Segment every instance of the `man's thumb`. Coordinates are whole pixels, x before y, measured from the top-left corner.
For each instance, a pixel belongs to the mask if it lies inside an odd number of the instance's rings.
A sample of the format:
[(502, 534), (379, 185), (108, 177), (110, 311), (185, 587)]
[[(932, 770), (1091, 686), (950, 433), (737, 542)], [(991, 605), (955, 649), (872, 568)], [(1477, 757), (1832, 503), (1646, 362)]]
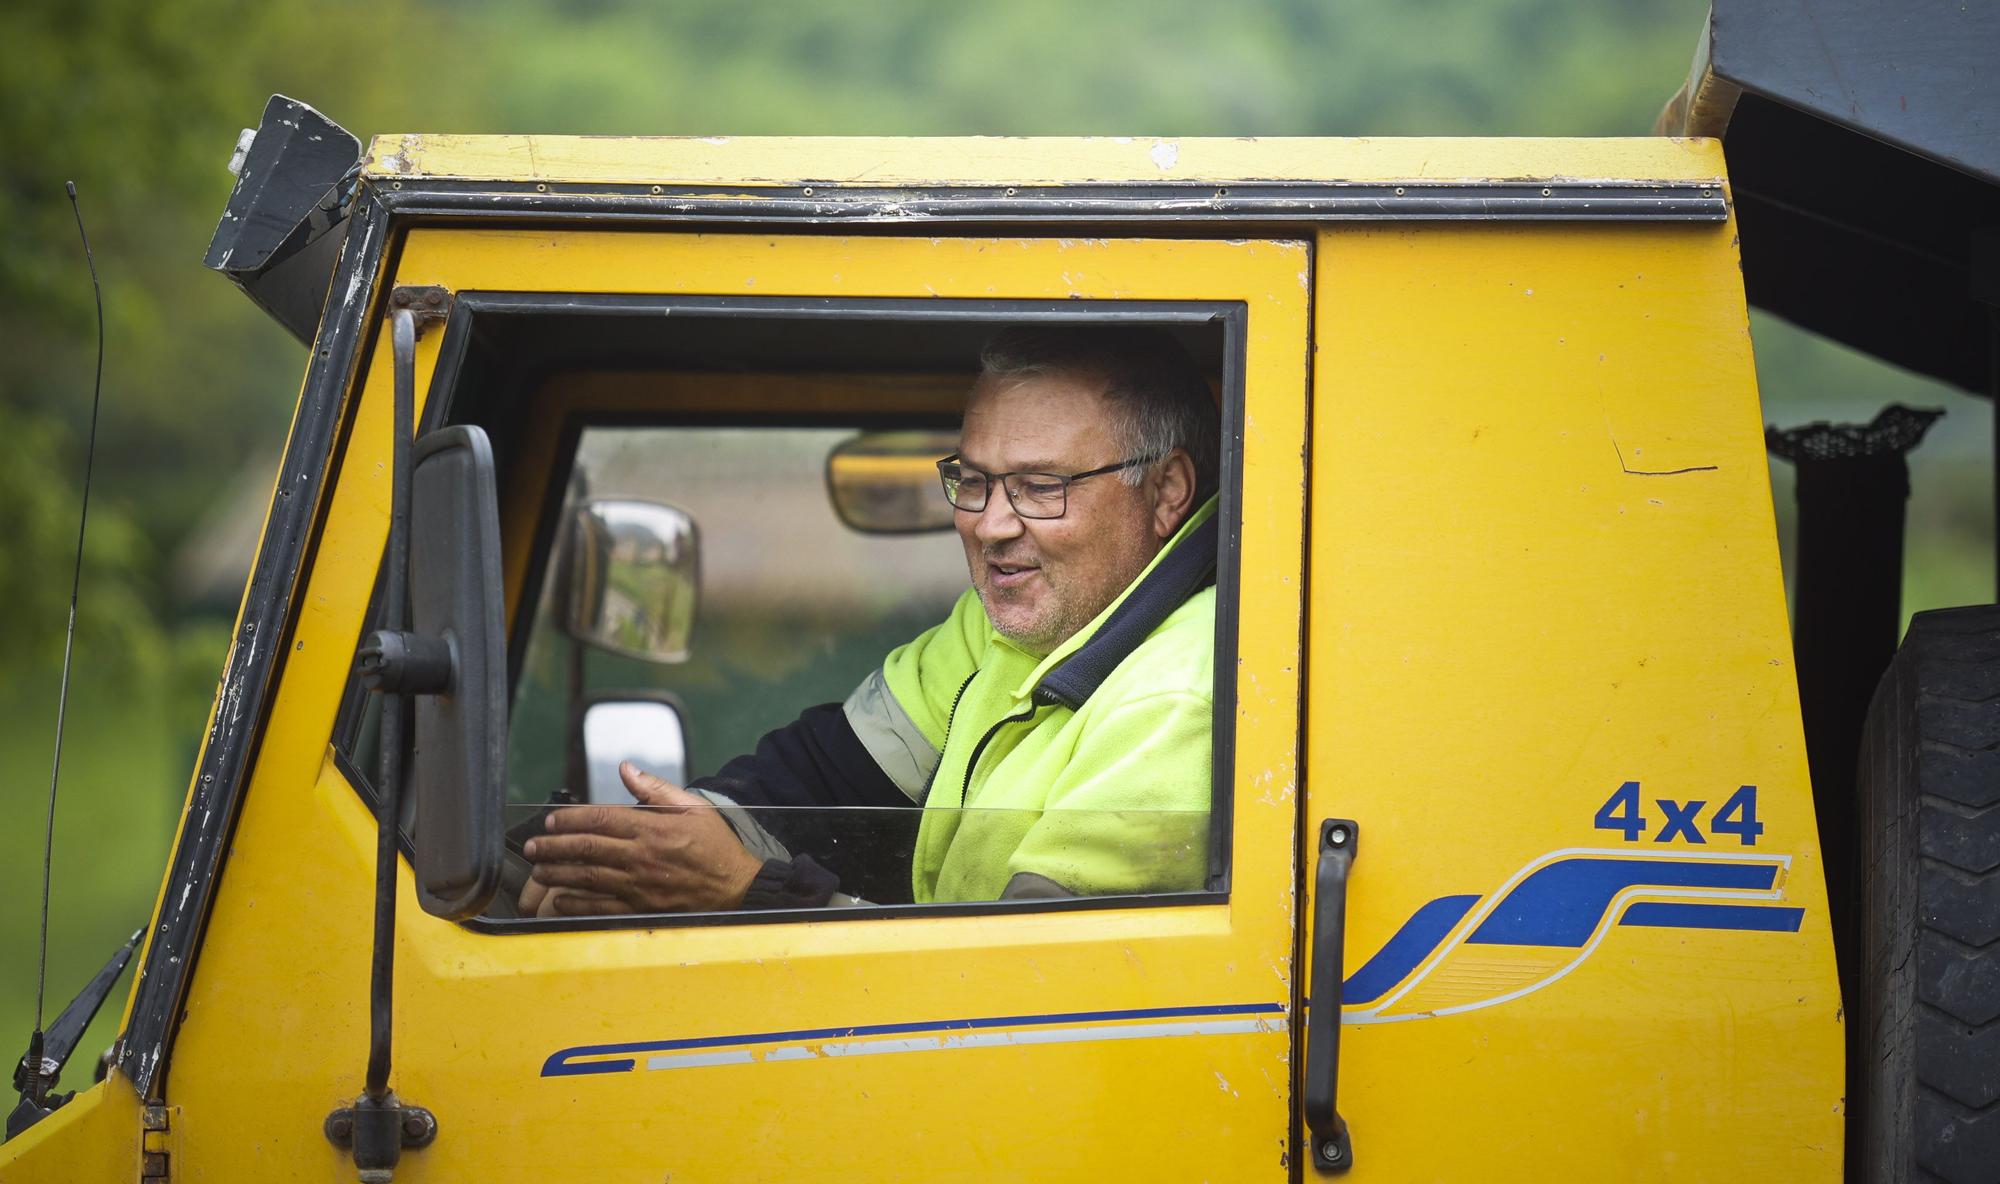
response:
[(651, 806), (679, 806), (701, 803), (700, 798), (638, 767), (635, 763), (629, 761), (621, 763), (619, 770), (623, 783), (639, 804)]

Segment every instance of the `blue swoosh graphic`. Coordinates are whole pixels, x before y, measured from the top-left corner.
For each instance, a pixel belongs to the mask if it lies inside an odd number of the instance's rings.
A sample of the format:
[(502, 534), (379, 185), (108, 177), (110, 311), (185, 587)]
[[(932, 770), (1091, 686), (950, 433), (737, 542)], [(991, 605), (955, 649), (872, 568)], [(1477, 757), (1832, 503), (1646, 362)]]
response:
[(1342, 1006), (1357, 1006), (1372, 1002), (1398, 983), (1425, 958), (1481, 898), (1479, 894), (1465, 894), (1437, 898), (1420, 907), (1373, 956), (1342, 984)]
[(1773, 863), (1572, 858), (1553, 863), (1534, 872), (1513, 889), (1467, 939), (1468, 944), (1582, 947), (1596, 930), (1616, 894), (1633, 887), (1722, 888), (1766, 891), (1775, 885), (1779, 868)]
[(1627, 926), (1743, 930), (1770, 932), (1797, 932), (1801, 925), (1804, 908), (1695, 903), (1637, 902), (1628, 907), (1619, 923)]

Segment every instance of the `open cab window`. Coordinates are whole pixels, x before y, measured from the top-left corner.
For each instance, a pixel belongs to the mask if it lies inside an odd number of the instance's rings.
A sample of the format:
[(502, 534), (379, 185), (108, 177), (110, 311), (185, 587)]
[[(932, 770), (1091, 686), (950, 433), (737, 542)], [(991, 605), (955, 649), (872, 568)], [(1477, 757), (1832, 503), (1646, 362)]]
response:
[[(800, 301), (461, 294), (431, 384), (428, 424), (470, 423), (487, 431), (497, 463), (510, 631), (506, 872), (481, 927), (633, 924), (630, 910), (604, 894), (531, 882), (525, 845), (563, 827), (563, 812), (614, 838), (627, 832), (616, 812), (711, 810), (748, 853), (772, 866), (809, 864), (825, 908), (850, 917), (925, 907), (1044, 909), (1060, 905), (1218, 900), (1228, 889), (1229, 779), (1233, 677), (1216, 677), (1198, 729), (1198, 787), (1177, 791), (1158, 765), (1117, 772), (1124, 784), (1045, 809), (974, 785), (982, 763), (1005, 759), (1033, 719), (995, 726), (949, 793), (931, 794), (937, 756), (892, 771), (901, 797), (846, 794), (771, 802), (744, 790), (743, 763), (818, 741), (807, 721), (881, 700), (884, 660), (933, 631), (985, 626), (938, 468), (956, 451), (960, 411), (979, 370), (982, 343), (1010, 324), (1154, 326), (1184, 350), (1220, 402), (1226, 443), (1240, 408), (1244, 314), (1233, 302)], [(374, 767), (372, 703), (352, 690), (337, 740), (357, 781)], [(679, 914), (707, 922), (800, 915), (797, 899), (752, 892), (741, 907)], [(700, 806), (637, 801), (619, 773), (625, 762), (700, 797)], [(1214, 613), (1215, 671), (1231, 674), (1233, 610)], [(1238, 456), (1225, 443), (1219, 515), (1236, 514)], [(1224, 551), (1236, 533), (1225, 528), (1194, 545)], [(941, 721), (948, 729), (959, 703), (945, 686)], [(923, 736), (890, 737), (892, 744), (921, 749)], [(1233, 606), (1233, 586), (1206, 593)]]

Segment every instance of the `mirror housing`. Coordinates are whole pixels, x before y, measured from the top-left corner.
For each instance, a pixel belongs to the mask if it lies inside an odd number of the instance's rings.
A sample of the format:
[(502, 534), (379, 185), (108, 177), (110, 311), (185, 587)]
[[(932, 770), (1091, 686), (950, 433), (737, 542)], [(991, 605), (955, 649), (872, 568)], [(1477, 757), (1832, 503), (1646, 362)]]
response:
[(619, 655), (662, 664), (686, 661), (689, 655), (699, 595), (699, 540), (694, 518), (678, 507), (636, 499), (610, 498), (589, 500), (577, 509), (568, 525), (568, 550), (564, 583), (564, 627), (571, 639)]
[(498, 887), (504, 849), (503, 822), (507, 713), (504, 601), (494, 462), (486, 433), (476, 426), (454, 426), (426, 435), (415, 443), (412, 469), (409, 578), (411, 648), (449, 662), (443, 691), (414, 695), (414, 742), (406, 783), (415, 798), (413, 825), (414, 868), (420, 905), (431, 915), (457, 920), (481, 913)]
[(826, 482), (830, 504), (843, 524), (863, 534), (909, 534), (951, 529), (955, 515), (940, 486), (936, 462), (956, 451), (956, 433), (928, 431), (866, 432), (842, 442), (829, 452), (826, 464)]
[(586, 775), (585, 800), (593, 804), (631, 805), (633, 800), (617, 772), (620, 762), (627, 760), (676, 785), (686, 784), (688, 764), (684, 717), (679, 702), (669, 694), (621, 692), (593, 698), (582, 706), (580, 730)]

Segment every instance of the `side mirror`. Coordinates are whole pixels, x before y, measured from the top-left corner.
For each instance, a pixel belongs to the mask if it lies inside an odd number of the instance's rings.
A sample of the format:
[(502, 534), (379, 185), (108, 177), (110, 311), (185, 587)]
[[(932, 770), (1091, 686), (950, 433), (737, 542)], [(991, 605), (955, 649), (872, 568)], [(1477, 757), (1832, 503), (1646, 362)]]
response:
[(410, 585), (411, 629), (420, 636), (442, 637), (452, 650), (453, 676), (449, 692), (416, 697), (411, 784), (416, 794), (414, 866), (420, 903), (431, 914), (455, 919), (481, 912), (497, 888), (503, 857), (507, 715), (504, 597), (494, 461), (486, 432), (471, 425), (436, 431), (416, 441), (412, 481)]
[(699, 594), (699, 538), (693, 517), (673, 506), (632, 499), (595, 499), (580, 506), (569, 524), (565, 600), (565, 630), (574, 640), (620, 655), (660, 663), (684, 662), (689, 654)]
[(505, 754), (507, 723), (504, 604), (494, 463), (488, 438), (478, 427), (455, 425), (415, 441), (410, 481), (409, 630), (386, 629), (369, 636), (359, 656), (363, 677), (376, 690), (412, 696), (414, 737), (404, 781), (413, 802), (413, 863), (420, 905), (430, 914), (455, 920), (482, 912), (498, 886), (504, 850)]
[(640, 698), (628, 692), (591, 701), (583, 707), (581, 729), (586, 775), (586, 797), (591, 804), (630, 805), (633, 800), (619, 776), (618, 765), (628, 759), (677, 786), (686, 784), (688, 762), (684, 721), (678, 703), (664, 694)]
[(954, 524), (953, 511), (940, 486), (936, 462), (957, 449), (957, 435), (943, 432), (880, 432), (860, 434), (837, 445), (827, 456), (826, 478), (829, 500), (842, 523), (856, 531), (869, 534), (906, 534), (949, 529)]

